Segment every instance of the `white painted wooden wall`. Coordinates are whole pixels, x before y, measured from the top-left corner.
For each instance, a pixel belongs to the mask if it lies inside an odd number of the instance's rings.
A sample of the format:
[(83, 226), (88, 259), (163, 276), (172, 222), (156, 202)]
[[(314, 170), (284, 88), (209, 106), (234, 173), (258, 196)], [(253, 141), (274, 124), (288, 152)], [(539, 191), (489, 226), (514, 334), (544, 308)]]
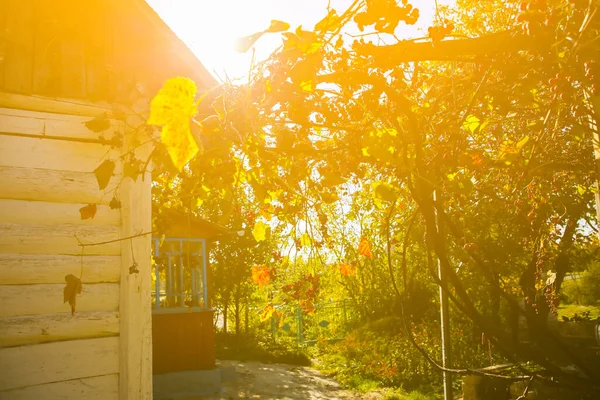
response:
[[(75, 236), (86, 243), (107, 241), (150, 230), (150, 179), (124, 180), (117, 192), (124, 208), (112, 211), (108, 206), (118, 177), (114, 177), (106, 190), (100, 192), (93, 171), (106, 157), (116, 160), (123, 150), (84, 140), (98, 139), (98, 134), (88, 130), (83, 123), (102, 111), (91, 108), (66, 107), (78, 115), (27, 111), (0, 107), (0, 400), (41, 399), (78, 399), (82, 400), (151, 399), (151, 343), (149, 263), (150, 236), (134, 240), (134, 251), (141, 274), (129, 275), (128, 268), (132, 261), (129, 241), (85, 248), (83, 260), (83, 292), (77, 296), (76, 314), (72, 317), (69, 304), (62, 303), (66, 274), (81, 275), (81, 249)], [(80, 220), (79, 209), (89, 203), (100, 203), (95, 219)], [(113, 121), (110, 132), (124, 129), (123, 122)]]

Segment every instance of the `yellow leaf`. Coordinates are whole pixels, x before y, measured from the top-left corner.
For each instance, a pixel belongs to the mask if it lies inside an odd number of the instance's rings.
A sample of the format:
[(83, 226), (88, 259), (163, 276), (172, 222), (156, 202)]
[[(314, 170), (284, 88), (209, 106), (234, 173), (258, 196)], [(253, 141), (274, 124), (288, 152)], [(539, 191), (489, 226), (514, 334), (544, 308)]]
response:
[(190, 159), (194, 157), (200, 150), (191, 133), (190, 124), (190, 119), (196, 112), (196, 105), (194, 99), (197, 90), (194, 82), (188, 78), (179, 77), (167, 80), (152, 101), (150, 114), (147, 124), (152, 125), (162, 125), (161, 141), (165, 146), (175, 166), (181, 171)]
[(263, 322), (272, 317), (272, 316), (275, 311), (274, 305), (271, 303), (270, 303), (261, 311), (260, 316), (260, 320), (263, 321)]
[(180, 172), (186, 164), (198, 153), (199, 148), (191, 133), (189, 122), (189, 120), (173, 122), (163, 126), (161, 133), (161, 141), (165, 146), (175, 166), (176, 166)]
[(304, 233), (301, 237), (301, 244), (303, 247), (306, 246), (310, 246), (312, 241), (310, 236), (308, 233)]
[(334, 31), (338, 29), (341, 25), (341, 20), (337, 13), (335, 9), (330, 9), (327, 16), (320, 21), (315, 25), (315, 31), (322, 32)]
[(268, 225), (261, 221), (257, 221), (253, 229), (253, 235), (256, 241), (259, 242), (265, 240), (266, 238), (267, 231)]
[(373, 255), (371, 250), (371, 246), (367, 238), (363, 237), (362, 237), (359, 244), (358, 249), (359, 254), (360, 254), (370, 259), (373, 259)]
[(272, 33), (282, 32), (287, 30), (290, 28), (290, 24), (282, 21), (276, 20), (272, 20), (267, 32)]
[(522, 138), (522, 139), (518, 141), (516, 147), (518, 148), (516, 149), (521, 149), (527, 144), (530, 139), (529, 136), (526, 135), (526, 136)]
[(301, 89), (308, 92), (313, 92), (312, 81), (304, 81), (300, 83), (300, 85)]
[(195, 83), (189, 78), (178, 77), (167, 80), (152, 101), (150, 115), (148, 120), (148, 124), (153, 125), (164, 125), (168, 123), (173, 119), (177, 119), (183, 116), (189, 118), (196, 113), (194, 98), (197, 90)]
[(465, 120), (464, 124), (463, 122), (463, 127), (467, 129), (472, 133), (480, 126), (480, 119), (472, 115), (469, 115)]

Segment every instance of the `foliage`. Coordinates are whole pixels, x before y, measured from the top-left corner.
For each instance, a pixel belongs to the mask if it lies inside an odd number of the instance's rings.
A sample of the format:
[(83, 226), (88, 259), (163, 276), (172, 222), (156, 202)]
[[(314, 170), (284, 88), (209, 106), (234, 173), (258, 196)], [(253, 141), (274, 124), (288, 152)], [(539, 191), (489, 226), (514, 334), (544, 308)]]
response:
[[(335, 374), (337, 379), (351, 387), (365, 379), (373, 382), (382, 387), (401, 387), (405, 389), (426, 391), (433, 387), (441, 387), (441, 377), (436, 369), (423, 359), (407, 337), (402, 320), (398, 317), (387, 317), (366, 324), (348, 334), (344, 340), (333, 343), (319, 341), (315, 355), (319, 361), (318, 368)], [(452, 332), (453, 342), (453, 358), (460, 363), (467, 361), (485, 364), (488, 356), (487, 344), (481, 344), (481, 339), (469, 332), (469, 325), (463, 321), (455, 321)], [(439, 323), (432, 321), (427, 324), (416, 324), (411, 327), (411, 332), (422, 347), (434, 354), (440, 351), (441, 344)], [(501, 358), (495, 362), (503, 362)]]
[(581, 305), (592, 305), (590, 306), (600, 305), (600, 262), (596, 261), (591, 263), (586, 270), (577, 277), (569, 281), (565, 282), (564, 295), (566, 303), (573, 303)]
[(284, 342), (275, 342), (265, 335), (245, 335), (241, 337), (220, 333), (216, 335), (217, 359), (231, 359), (243, 361), (257, 361), (269, 363), (282, 363), (294, 365), (311, 366), (311, 361), (307, 354), (298, 347), (289, 345)]
[[(455, 312), (460, 312), (475, 337), (484, 333), (490, 347), (512, 362), (534, 362), (559, 382), (581, 382), (578, 376), (559, 368), (566, 358), (576, 365), (590, 384), (600, 376), (589, 362), (577, 358), (548, 330), (547, 315), (556, 311), (565, 274), (575, 268), (578, 249), (597, 246), (597, 237), (583, 226), (592, 225), (596, 177), (590, 121), (598, 88), (598, 2), (567, 1), (485, 2), (458, 1), (456, 9), (444, 9), (426, 41), (398, 40), (395, 35), (402, 24), (414, 24), (420, 12), (406, 1), (355, 1), (341, 16), (331, 9), (312, 31), (276, 23), (239, 46), (244, 50), (265, 33), (282, 31), (282, 47), (252, 71), (247, 86), (226, 85), (195, 103), (195, 86), (181, 77), (168, 81), (153, 102), (150, 123), (164, 126), (154, 158), (156, 168), (155, 203), (214, 218), (227, 225), (252, 231), (255, 240), (278, 250), (256, 262), (240, 262), (239, 282), (250, 283), (250, 267), (260, 265), (278, 275), (255, 274), (262, 289), (253, 293), (270, 303), (261, 311), (265, 319), (274, 314), (277, 301), (296, 303), (309, 311), (320, 298), (350, 296), (358, 306), (365, 322), (394, 314), (409, 323), (428, 322), (425, 329), (431, 329), (436, 307), (423, 307), (423, 300), (435, 301), (436, 285), (446, 286)], [(408, 369), (406, 362), (423, 362), (421, 373), (431, 373), (414, 349), (408, 350), (409, 330), (402, 341), (367, 336), (370, 351), (355, 368), (375, 379), (382, 379), (369, 365), (371, 355), (390, 352), (415, 355), (384, 367)], [(466, 357), (456, 361), (479, 367), (482, 362), (472, 342), (464, 342)], [(351, 21), (379, 42), (340, 34)], [(532, 341), (518, 342), (520, 317), (525, 317)], [(422, 342), (425, 352), (438, 359), (436, 345)], [(244, 207), (246, 214), (236, 222), (235, 209)], [(447, 278), (441, 283), (438, 278), (438, 265)]]

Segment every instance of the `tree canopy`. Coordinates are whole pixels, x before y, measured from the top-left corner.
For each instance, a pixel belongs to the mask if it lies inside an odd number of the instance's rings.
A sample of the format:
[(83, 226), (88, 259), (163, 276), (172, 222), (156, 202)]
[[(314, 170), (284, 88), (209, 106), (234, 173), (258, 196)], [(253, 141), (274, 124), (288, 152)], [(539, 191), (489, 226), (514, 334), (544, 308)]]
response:
[[(441, 8), (426, 38), (398, 39), (395, 34), (401, 24), (414, 24), (419, 17), (418, 8), (406, 0), (357, 0), (343, 13), (329, 7), (323, 19), (310, 30), (275, 20), (263, 31), (240, 40), (239, 50), (247, 50), (264, 34), (281, 34), (282, 46), (250, 72), (247, 84), (239, 86), (226, 83), (207, 93), (196, 93), (196, 86), (187, 77), (170, 79), (153, 100), (148, 124), (161, 126), (160, 136), (149, 133), (158, 146), (152, 156), (156, 178), (155, 202), (202, 215), (253, 233), (257, 243), (277, 234), (279, 249), (259, 263), (277, 269), (292, 256), (309, 260), (323, 269), (335, 264), (343, 276), (354, 275), (376, 257), (388, 267), (372, 289), (397, 300), (391, 303), (411, 319), (408, 301), (416, 282), (426, 279), (447, 289), (454, 308), (474, 323), (507, 359), (523, 365), (530, 360), (560, 383), (598, 385), (599, 372), (584, 355), (572, 351), (548, 328), (547, 315), (555, 310), (565, 275), (582, 259), (598, 257), (594, 198), (597, 193), (598, 165), (593, 152), (598, 150), (596, 125), (600, 91), (598, 2), (594, 0), (458, 1), (454, 8)], [(576, 365), (581, 375), (560, 368), (567, 363)], [(528, 329), (528, 340), (519, 339), (524, 319)], [(447, 279), (438, 280), (437, 261)], [(363, 35), (350, 35), (348, 29), (362, 30)]]

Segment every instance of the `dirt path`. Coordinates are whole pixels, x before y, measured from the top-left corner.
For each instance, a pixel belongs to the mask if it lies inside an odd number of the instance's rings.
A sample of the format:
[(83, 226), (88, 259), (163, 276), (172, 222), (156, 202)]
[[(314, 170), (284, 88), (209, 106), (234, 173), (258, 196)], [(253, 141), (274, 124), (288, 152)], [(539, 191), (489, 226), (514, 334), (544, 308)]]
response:
[(207, 396), (202, 396), (202, 400), (256, 399), (267, 400), (273, 399), (290, 400), (300, 399), (304, 400), (319, 399), (370, 399), (374, 400), (382, 398), (381, 394), (375, 393), (364, 395), (359, 395), (342, 389), (336, 381), (323, 375), (315, 369), (282, 364), (266, 364), (255, 362), (221, 361), (219, 366), (235, 368), (237, 378), (223, 383), (223, 390), (219, 395)]

